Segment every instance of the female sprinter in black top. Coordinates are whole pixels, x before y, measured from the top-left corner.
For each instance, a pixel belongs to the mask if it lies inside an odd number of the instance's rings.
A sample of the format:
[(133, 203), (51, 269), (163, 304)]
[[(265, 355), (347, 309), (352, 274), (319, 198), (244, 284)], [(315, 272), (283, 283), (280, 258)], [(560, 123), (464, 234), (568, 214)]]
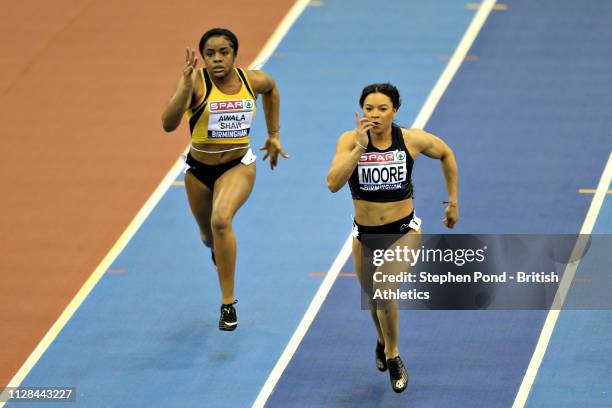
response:
[[(415, 248), (420, 245), (421, 221), (414, 213), (411, 176), (414, 159), (420, 154), (440, 160), (448, 193), (448, 199), (443, 222), (449, 228), (453, 228), (458, 219), (457, 166), (453, 152), (441, 139), (420, 129), (403, 129), (394, 124), (393, 120), (401, 103), (398, 90), (391, 84), (372, 84), (364, 88), (359, 102), (363, 112), (363, 118), (356, 113), (356, 129), (342, 133), (338, 141), (336, 153), (327, 176), (328, 189), (336, 193), (348, 180), (354, 204), (353, 260), (362, 289), (368, 298), (368, 304), (378, 335), (376, 353), (377, 368), (381, 371), (389, 370), (392, 387), (395, 392), (402, 392), (408, 385), (408, 374), (402, 362), (398, 348), (399, 323), (397, 302), (393, 300), (381, 303), (374, 299), (376, 289), (396, 288), (397, 284), (373, 282), (373, 262), (362, 262), (377, 249), (385, 249), (394, 244)], [(407, 265), (400, 265), (405, 270)]]
[(232, 226), (233, 217), (250, 195), (255, 181), (255, 156), (250, 148), (250, 129), (256, 113), (256, 101), (258, 94), (262, 94), (268, 136), (260, 150), (265, 150), (264, 160), (269, 157), (272, 170), (277, 164), (279, 155), (289, 158), (280, 145), (279, 118), (280, 96), (274, 80), (262, 71), (243, 70), (234, 66), (238, 50), (238, 41), (235, 35), (227, 29), (216, 28), (206, 32), (200, 40), (199, 50), (204, 62), (204, 68), (196, 70), (197, 60), (194, 50), (188, 48), (184, 67), (175, 92), (162, 115), (163, 128), (168, 132), (176, 130), (184, 114), (188, 114), (191, 137), (191, 147), (187, 158), (188, 170), (185, 175), (185, 186), (191, 210), (198, 224), (202, 242), (212, 250), (212, 258), (216, 265), (222, 293), (221, 310), (219, 329), (231, 331), (237, 327), (234, 293), (234, 282), (236, 258), (236, 241)]

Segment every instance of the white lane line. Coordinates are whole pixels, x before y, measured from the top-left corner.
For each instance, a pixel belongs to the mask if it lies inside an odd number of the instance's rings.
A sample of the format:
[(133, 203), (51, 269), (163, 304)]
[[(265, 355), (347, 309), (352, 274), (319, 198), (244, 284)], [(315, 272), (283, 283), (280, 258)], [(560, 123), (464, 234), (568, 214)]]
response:
[[(351, 254), (352, 236), (349, 235), (299, 324), (269, 376), (253, 405), (254, 408), (263, 408), (280, 378), (293, 356), (328, 294), (342, 267), (346, 262)], [(495, 4), (495, 0), (485, 0), (469, 25), (453, 55), (431, 92), (413, 124), (413, 128), (420, 128), (424, 127), (461, 64)]]
[(460, 66), (467, 56), (468, 52), (494, 6), (496, 1), (484, 0), (469, 26), (442, 74), (426, 100), (413, 124), (412, 128), (424, 128), (434, 110)]
[[(570, 259), (576, 259), (576, 261), (569, 263), (566, 267), (558, 289), (541, 331), (538, 341), (526, 372), (513, 404), (513, 408), (520, 408), (524, 407), (526, 403), (545, 354), (556, 324), (570, 287), (573, 280), (582, 255), (584, 251), (587, 240), (579, 238), (574, 247)], [(596, 220), (601, 209), (607, 191), (612, 180), (612, 153), (610, 153), (608, 160), (601, 177), (599, 183), (580, 232), (581, 236), (591, 234)]]
[[(126, 246), (177, 178), (184, 165), (183, 159), (179, 158), (118, 239), (113, 246), (67, 306), (8, 384), (7, 387), (18, 387), (58, 335), (102, 277), (106, 271)], [(288, 12), (253, 62), (249, 65), (249, 69), (259, 69), (263, 64), (256, 61), (267, 61), (291, 26), (308, 4), (309, 0), (298, 0)], [(0, 408), (4, 406), (6, 402), (0, 401)], [(185, 155), (189, 149), (189, 145), (184, 152)]]
[(254, 61), (251, 65), (250, 69), (258, 69), (266, 63), (278, 46), (289, 30), (305, 9), (309, 4), (310, 0), (298, 0), (292, 7), (283, 19), (260, 52), (254, 60)]
[[(177, 160), (170, 170), (113, 246), (67, 306), (8, 384), (8, 387), (18, 387), (33, 367), (55, 339), (62, 329), (68, 322), (116, 258), (125, 247), (174, 181), (182, 168), (184, 162), (182, 158)], [(0, 402), (0, 408), (4, 406), (5, 402)]]
[(269, 376), (252, 407), (263, 407), (295, 352), (317, 314), (324, 300), (331, 289), (339, 272), (351, 253), (352, 245), (352, 241), (350, 237), (345, 242), (311, 302), (308, 308), (299, 324)]

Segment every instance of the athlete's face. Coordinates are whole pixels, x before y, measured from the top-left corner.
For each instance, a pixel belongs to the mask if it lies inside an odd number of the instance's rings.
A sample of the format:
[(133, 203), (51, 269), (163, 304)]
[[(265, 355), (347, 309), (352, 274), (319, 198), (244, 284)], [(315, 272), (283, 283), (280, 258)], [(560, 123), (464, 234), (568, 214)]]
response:
[(393, 106), (391, 99), (387, 95), (380, 93), (372, 93), (365, 98), (363, 106), (363, 116), (375, 124), (371, 131), (374, 133), (381, 133), (387, 130), (391, 125), (397, 111)]
[(204, 64), (209, 74), (217, 78), (222, 78), (229, 74), (234, 67), (235, 56), (233, 47), (230, 41), (224, 36), (216, 36), (208, 39), (205, 44), (204, 49)]

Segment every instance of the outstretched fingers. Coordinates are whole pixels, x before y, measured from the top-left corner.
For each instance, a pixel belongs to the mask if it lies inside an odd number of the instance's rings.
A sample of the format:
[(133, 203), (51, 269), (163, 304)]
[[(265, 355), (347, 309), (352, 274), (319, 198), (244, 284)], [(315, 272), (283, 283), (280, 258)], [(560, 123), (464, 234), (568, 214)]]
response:
[(358, 132), (360, 133), (364, 133), (366, 132), (374, 126), (374, 123), (370, 121), (370, 119), (363, 117), (363, 118), (359, 116), (358, 112), (355, 112), (356, 126)]
[(192, 70), (196, 68), (197, 62), (198, 61), (196, 57), (195, 50), (191, 48), (187, 47), (186, 49), (185, 66), (185, 70)]
[(265, 145), (261, 147), (260, 146), (259, 151), (263, 151), (265, 150), (266, 152), (262, 159), (263, 160), (265, 161), (270, 155), (270, 153), (268, 149), (267, 145)]

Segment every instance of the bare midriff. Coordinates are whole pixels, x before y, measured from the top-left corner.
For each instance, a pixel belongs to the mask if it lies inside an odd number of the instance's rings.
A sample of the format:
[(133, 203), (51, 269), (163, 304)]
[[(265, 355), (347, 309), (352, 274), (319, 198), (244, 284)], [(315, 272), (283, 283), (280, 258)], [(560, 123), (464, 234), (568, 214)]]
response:
[(355, 221), (359, 224), (365, 226), (377, 226), (390, 223), (406, 217), (413, 212), (413, 202), (412, 197), (404, 200), (392, 202), (376, 202), (360, 200), (353, 200), (355, 211)]
[[(218, 165), (243, 157), (247, 151), (249, 146), (248, 142), (243, 144), (193, 144), (190, 150), (191, 155), (195, 160), (208, 165)], [(207, 152), (197, 151), (199, 150), (203, 150)]]

